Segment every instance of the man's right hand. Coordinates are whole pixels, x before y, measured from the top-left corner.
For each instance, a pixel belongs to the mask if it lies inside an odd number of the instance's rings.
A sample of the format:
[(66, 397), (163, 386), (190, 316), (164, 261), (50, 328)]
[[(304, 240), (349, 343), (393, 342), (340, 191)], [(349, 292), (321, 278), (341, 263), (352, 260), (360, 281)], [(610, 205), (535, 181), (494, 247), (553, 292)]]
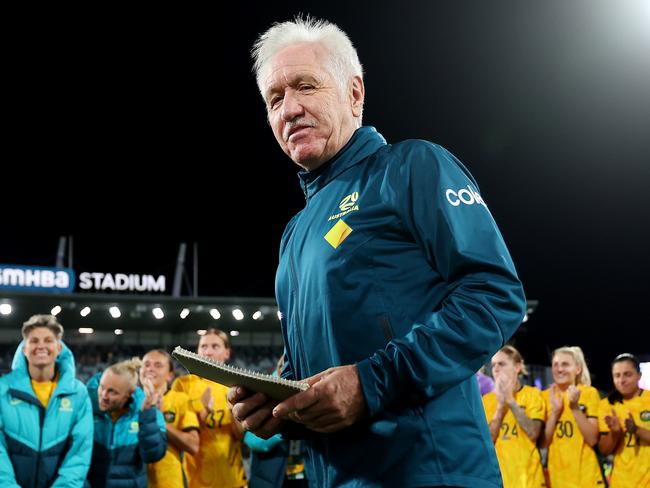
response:
[(251, 432), (259, 437), (266, 439), (280, 432), (282, 426), (284, 421), (278, 418), (273, 417), (272, 412), (275, 407), (280, 402), (270, 399), (262, 393), (256, 393), (252, 394), (242, 386), (233, 386), (228, 390), (227, 399), (232, 408), (232, 414), (241, 424), (244, 430)]

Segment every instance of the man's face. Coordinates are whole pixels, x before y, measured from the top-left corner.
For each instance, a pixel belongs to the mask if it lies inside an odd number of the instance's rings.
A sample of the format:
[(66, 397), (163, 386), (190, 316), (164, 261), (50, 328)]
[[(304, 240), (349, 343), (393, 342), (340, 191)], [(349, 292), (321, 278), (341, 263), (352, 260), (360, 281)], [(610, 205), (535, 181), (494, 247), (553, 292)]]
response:
[(142, 366), (140, 369), (140, 380), (143, 384), (145, 379), (150, 379), (156, 389), (160, 388), (169, 381), (171, 380), (173, 373), (170, 369), (168, 358), (164, 355), (156, 351), (151, 351), (142, 358)]
[(103, 374), (100, 380), (99, 386), (97, 391), (99, 407), (101, 411), (106, 411), (110, 412), (118, 410), (124, 407), (131, 395), (131, 386), (127, 380), (123, 377), (114, 373), (107, 369)]
[(360, 116), (363, 102), (363, 81), (358, 76), (351, 79), (349, 88), (343, 93), (328, 69), (328, 54), (322, 46), (312, 43), (301, 43), (284, 48), (275, 55), (270, 62), (269, 74), (263, 82), (263, 92), (270, 124), (276, 139), (285, 153), (298, 165), (309, 171), (314, 170), (333, 157), (349, 140), (358, 125), (355, 116)]
[(54, 364), (62, 349), (61, 343), (57, 339), (53, 332), (45, 327), (37, 327), (31, 331), (25, 340), (23, 351), (30, 366), (41, 367), (46, 367)]
[(230, 356), (230, 349), (227, 349), (222, 338), (215, 334), (208, 334), (201, 337), (198, 348), (198, 354), (220, 362), (225, 362)]

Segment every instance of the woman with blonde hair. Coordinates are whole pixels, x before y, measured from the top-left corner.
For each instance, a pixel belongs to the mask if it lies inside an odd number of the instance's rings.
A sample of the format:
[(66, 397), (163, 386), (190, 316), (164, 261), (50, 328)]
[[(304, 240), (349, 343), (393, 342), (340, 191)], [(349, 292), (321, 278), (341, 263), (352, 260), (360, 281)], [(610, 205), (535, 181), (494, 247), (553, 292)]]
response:
[(155, 390), (150, 380), (146, 380), (143, 385), (144, 391), (138, 385), (138, 372), (142, 363), (138, 357), (112, 365), (90, 379), (87, 386), (93, 407), (94, 421), (94, 443), (92, 460), (88, 478), (91, 487), (120, 488), (126, 487), (143, 488), (147, 487), (147, 464), (159, 461), (165, 455), (167, 447), (167, 439), (164, 421), (159, 408), (161, 397)]
[(528, 373), (522, 357), (516, 348), (507, 344), (492, 357), (491, 364), (497, 389), (483, 396), (483, 402), (493, 442), (494, 442), (505, 488), (540, 488), (545, 486), (541, 460), (536, 443), (542, 429), (544, 418), (544, 401), (540, 392), (537, 388), (521, 384), (519, 377)]
[(581, 348), (565, 346), (554, 350), (552, 357), (552, 371), (554, 383), (542, 393), (546, 404), (546, 423), (540, 447), (548, 447), (548, 471), (551, 487), (555, 488), (570, 487), (604, 487), (603, 475), (594, 448), (598, 441), (598, 409), (600, 398), (598, 391), (592, 386), (589, 371)]

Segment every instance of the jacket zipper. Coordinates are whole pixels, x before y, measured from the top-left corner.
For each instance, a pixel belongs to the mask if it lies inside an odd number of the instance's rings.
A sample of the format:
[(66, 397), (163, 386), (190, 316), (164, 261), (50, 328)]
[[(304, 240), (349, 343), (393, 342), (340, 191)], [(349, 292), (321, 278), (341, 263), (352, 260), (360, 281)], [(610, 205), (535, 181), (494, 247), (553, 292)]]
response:
[(38, 481), (39, 467), (41, 464), (42, 442), (44, 421), (46, 413), (46, 409), (40, 404), (40, 400), (37, 400), (38, 402), (40, 426), (39, 433), (39, 444), (37, 456), (36, 469), (35, 475), (33, 479), (34, 481), (34, 485), (36, 486)]
[(292, 312), (294, 319), (294, 328), (296, 337), (296, 341), (298, 345), (298, 354), (302, 363), (302, 369), (301, 373), (305, 373), (304, 369), (307, 365), (304, 355), (304, 351), (301, 330), (300, 316), (298, 312), (298, 290), (296, 273), (293, 255), (291, 250), (289, 250), (289, 268), (291, 281), (294, 292), (294, 306)]

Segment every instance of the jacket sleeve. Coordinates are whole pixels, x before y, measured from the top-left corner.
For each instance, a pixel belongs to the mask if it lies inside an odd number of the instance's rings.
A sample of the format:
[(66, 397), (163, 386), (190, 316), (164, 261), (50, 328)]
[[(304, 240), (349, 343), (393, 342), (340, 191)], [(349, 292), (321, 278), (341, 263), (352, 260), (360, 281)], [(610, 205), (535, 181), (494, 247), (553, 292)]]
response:
[(5, 430), (4, 423), (1, 413), (0, 416), (0, 486), (10, 488), (20, 488), (16, 480), (12, 462), (9, 456), (5, 435)]
[(522, 287), (503, 239), (471, 175), (457, 159), (441, 147), (422, 141), (412, 145), (403, 162), (389, 165), (386, 189), (388, 204), (398, 215), (406, 231), (420, 248), (426, 263), (446, 284), (447, 294), (441, 305), (413, 324), (406, 336), (391, 340), (385, 348), (357, 364), (361, 384), (371, 415), (381, 411), (388, 405), (405, 398), (434, 396), (472, 376), (513, 334), (523, 319), (526, 303)]
[(267, 439), (263, 439), (257, 436), (251, 432), (246, 432), (244, 435), (243, 441), (252, 451), (257, 452), (269, 452), (275, 448), (275, 447), (283, 442), (283, 438), (279, 433)]
[(156, 407), (152, 407), (139, 412), (139, 426), (138, 437), (140, 453), (142, 458), (145, 463), (151, 463), (156, 462), (163, 458), (167, 449), (167, 439), (166, 430), (161, 412)]
[(81, 386), (78, 395), (81, 399), (74, 424), (70, 433), (71, 441), (70, 447), (59, 469), (57, 478), (51, 488), (66, 488), (83, 487), (90, 465), (93, 448), (94, 430), (93, 414), (90, 399), (85, 387)]

